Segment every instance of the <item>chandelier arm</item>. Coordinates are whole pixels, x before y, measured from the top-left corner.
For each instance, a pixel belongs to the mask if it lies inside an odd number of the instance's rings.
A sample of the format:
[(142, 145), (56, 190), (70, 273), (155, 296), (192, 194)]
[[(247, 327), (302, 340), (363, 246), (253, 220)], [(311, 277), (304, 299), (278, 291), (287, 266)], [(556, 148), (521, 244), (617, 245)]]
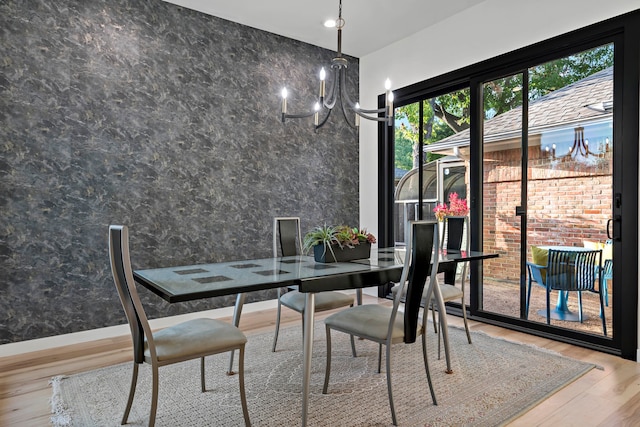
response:
[(354, 110), (355, 113), (359, 116), (369, 120), (381, 122), (385, 122), (389, 121), (389, 117), (378, 117), (365, 114), (361, 112), (363, 110)]
[(287, 119), (292, 119), (305, 118), (313, 116), (315, 114), (315, 111), (310, 112), (301, 114), (287, 114), (289, 113), (282, 114), (282, 122), (284, 122), (286, 118)]
[(354, 111), (358, 111), (362, 113), (374, 114), (385, 113), (387, 109), (386, 107), (382, 107), (384, 108), (374, 109), (363, 109), (361, 108), (357, 110), (355, 108)]
[(315, 125), (315, 130), (316, 130), (322, 127), (327, 121), (332, 111), (332, 109), (328, 109), (326, 114), (321, 122), (320, 121), (318, 125)]
[(341, 69), (340, 77), (341, 87), (343, 89), (341, 94), (344, 97), (347, 104), (349, 108), (355, 111), (356, 109), (355, 102), (351, 100), (351, 99), (346, 89), (346, 68), (344, 71)]
[(355, 123), (355, 115), (354, 117), (354, 121), (352, 122), (348, 116), (347, 113), (347, 108), (344, 104), (343, 100), (341, 99), (340, 105), (341, 103), (341, 109), (346, 122), (353, 128), (357, 128), (356, 124)]
[[(385, 113), (385, 117), (378, 117), (374, 120), (381, 121), (385, 121), (389, 119), (386, 116), (387, 108), (385, 107), (380, 108), (376, 109), (368, 109), (356, 108), (355, 102), (352, 101), (348, 94), (346, 90), (342, 90), (342, 94), (349, 108), (361, 117), (371, 120), (374, 118), (361, 113), (376, 114)], [(342, 86), (346, 88), (346, 72), (341, 73), (341, 78)]]
[(335, 106), (337, 99), (335, 96), (331, 101), (332, 102), (323, 101), (323, 107), (329, 110), (333, 109)]

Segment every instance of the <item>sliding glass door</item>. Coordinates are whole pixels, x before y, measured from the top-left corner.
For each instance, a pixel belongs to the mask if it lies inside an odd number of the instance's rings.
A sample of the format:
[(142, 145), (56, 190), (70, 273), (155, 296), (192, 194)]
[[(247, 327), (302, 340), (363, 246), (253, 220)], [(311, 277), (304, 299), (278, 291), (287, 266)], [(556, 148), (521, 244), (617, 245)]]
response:
[[(640, 13), (585, 29), (395, 91), (396, 120), (394, 133), (386, 136), (395, 140), (380, 158), (405, 156), (406, 169), (398, 177), (389, 167), (385, 168), (389, 181), (395, 176), (395, 196), (384, 199), (384, 210), (396, 209), (394, 218), (383, 216), (379, 229), (390, 235), (396, 244), (403, 244), (403, 225), (410, 219), (433, 218), (433, 205), (447, 202), (448, 185), (454, 182), (470, 206), (470, 249), (496, 253), (500, 256), (470, 267), (468, 313), (475, 319), (636, 359), (638, 322), (638, 169), (639, 123), (640, 39), (631, 35), (640, 24)], [(544, 266), (550, 249), (601, 250), (598, 266), (588, 267), (596, 291), (602, 290), (602, 306), (598, 292), (551, 292), (548, 305), (544, 280), (531, 273), (532, 268)], [(448, 133), (438, 133), (428, 124), (429, 114), (441, 121)], [(406, 135), (412, 135), (416, 144), (401, 146)], [(459, 315), (461, 307), (452, 305), (450, 313)]]
[[(607, 221), (612, 218), (613, 136), (613, 44), (608, 44), (527, 68), (522, 72), (483, 82), (483, 193), (484, 251), (500, 253), (500, 258), (486, 262), (482, 296), (482, 311), (550, 325), (554, 327), (604, 336), (603, 317), (610, 337), (612, 333), (613, 240), (607, 237)], [(594, 292), (552, 293), (549, 322), (547, 322), (545, 274), (546, 263), (549, 249), (595, 249), (603, 252), (591, 280), (595, 290), (603, 289), (603, 303), (601, 308), (599, 294)]]

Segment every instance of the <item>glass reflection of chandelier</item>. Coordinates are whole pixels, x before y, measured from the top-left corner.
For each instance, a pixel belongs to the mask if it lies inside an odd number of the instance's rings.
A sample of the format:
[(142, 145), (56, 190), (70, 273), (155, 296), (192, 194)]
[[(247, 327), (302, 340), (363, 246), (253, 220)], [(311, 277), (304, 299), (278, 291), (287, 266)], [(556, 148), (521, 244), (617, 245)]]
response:
[[(341, 49), (342, 39), (342, 32), (345, 22), (342, 16), (342, 0), (340, 0), (338, 18), (334, 23), (338, 30), (337, 55), (332, 61), (330, 71), (333, 75), (332, 84), (326, 97), (325, 86), (326, 72), (323, 67), (320, 72), (320, 89), (318, 98), (312, 111), (300, 114), (287, 114), (287, 100), (288, 92), (286, 88), (282, 88), (282, 122), (289, 118), (299, 118), (314, 117), (315, 131), (325, 124), (334, 108), (339, 105), (345, 119), (350, 126), (355, 128), (359, 126), (360, 117), (370, 120), (386, 122), (389, 127), (393, 124), (393, 94), (390, 90), (391, 83), (388, 78), (385, 83), (385, 107), (377, 109), (361, 109), (359, 103), (351, 100), (346, 89), (346, 76), (349, 62), (342, 55)], [(351, 110), (353, 113), (352, 120), (347, 110)], [(375, 113), (379, 116), (371, 116)]]
[(577, 161), (596, 158), (600, 157), (610, 150), (610, 141), (608, 137), (605, 139), (604, 146), (601, 142), (595, 150), (595, 151), (590, 147), (589, 142), (584, 136), (584, 127), (580, 126), (574, 128), (574, 141), (566, 153), (558, 153), (557, 150), (556, 144), (552, 144), (551, 149), (547, 146), (546, 149), (547, 153), (555, 159), (559, 159), (565, 161), (572, 160)]
[(569, 150), (569, 154), (574, 158), (577, 156), (586, 157), (593, 154), (589, 149), (588, 141), (584, 139), (584, 127), (580, 126), (575, 128), (574, 137), (574, 141), (572, 146)]

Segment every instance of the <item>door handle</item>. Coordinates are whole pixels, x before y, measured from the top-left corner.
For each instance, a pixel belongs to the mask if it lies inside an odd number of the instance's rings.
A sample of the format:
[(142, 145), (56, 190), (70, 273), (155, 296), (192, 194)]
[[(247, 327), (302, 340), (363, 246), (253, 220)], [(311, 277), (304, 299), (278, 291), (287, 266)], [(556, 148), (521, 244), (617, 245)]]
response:
[(621, 230), (621, 215), (615, 215), (614, 218), (608, 219), (606, 227), (606, 231), (608, 239), (614, 240), (616, 241), (620, 241), (620, 232), (616, 233), (616, 229)]

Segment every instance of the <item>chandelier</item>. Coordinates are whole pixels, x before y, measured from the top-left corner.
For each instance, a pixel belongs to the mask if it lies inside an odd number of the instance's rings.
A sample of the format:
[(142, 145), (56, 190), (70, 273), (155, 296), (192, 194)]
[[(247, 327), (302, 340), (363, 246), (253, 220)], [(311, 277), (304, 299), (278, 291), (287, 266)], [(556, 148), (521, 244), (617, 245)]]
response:
[(361, 117), (366, 119), (385, 123), (389, 126), (393, 125), (393, 93), (390, 89), (391, 85), (389, 78), (385, 83), (385, 107), (376, 109), (362, 109), (358, 103), (351, 100), (346, 89), (348, 62), (342, 55), (341, 47), (342, 43), (342, 29), (346, 21), (342, 18), (342, 0), (340, 0), (338, 18), (334, 23), (338, 31), (337, 44), (337, 56), (332, 59), (330, 70), (333, 76), (330, 88), (326, 91), (325, 81), (327, 74), (324, 67), (320, 70), (320, 86), (319, 95), (311, 111), (300, 114), (288, 114), (287, 109), (287, 100), (288, 92), (285, 86), (282, 90), (282, 120), (284, 124), (286, 119), (294, 119), (314, 117), (314, 131), (320, 128), (326, 123), (334, 108), (338, 105), (347, 123), (354, 128), (358, 128)]

